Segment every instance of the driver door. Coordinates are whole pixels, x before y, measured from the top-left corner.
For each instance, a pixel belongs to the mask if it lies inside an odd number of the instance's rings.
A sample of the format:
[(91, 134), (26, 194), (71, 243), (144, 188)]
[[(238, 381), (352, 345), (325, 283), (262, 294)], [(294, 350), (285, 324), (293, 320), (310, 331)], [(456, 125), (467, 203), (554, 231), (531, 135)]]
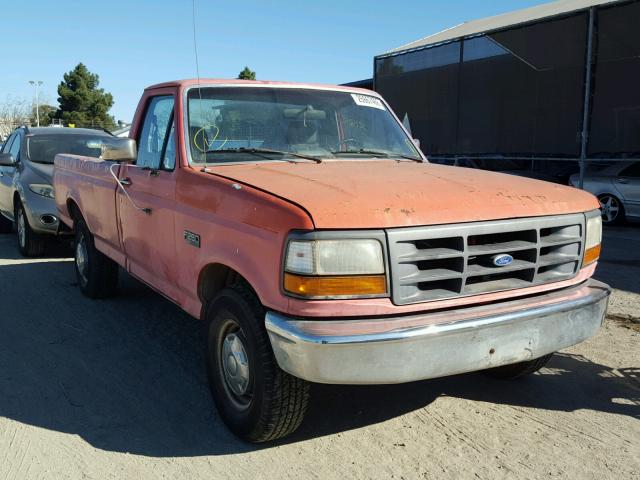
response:
[(149, 98), (142, 126), (138, 135), (138, 156), (135, 164), (123, 165), (120, 172), (120, 181), (129, 196), (119, 189), (118, 200), (123, 246), (127, 259), (127, 268), (129, 272), (172, 299), (176, 298), (175, 244), (174, 225), (176, 177), (175, 172), (176, 158), (174, 121), (173, 117), (174, 99), (172, 95), (162, 95)]

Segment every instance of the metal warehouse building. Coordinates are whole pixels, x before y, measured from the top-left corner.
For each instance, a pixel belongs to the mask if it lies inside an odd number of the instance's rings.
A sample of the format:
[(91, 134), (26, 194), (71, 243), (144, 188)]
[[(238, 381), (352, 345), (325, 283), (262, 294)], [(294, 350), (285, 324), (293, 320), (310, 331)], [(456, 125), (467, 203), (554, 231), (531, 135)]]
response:
[(526, 161), (531, 164), (554, 165), (549, 160), (587, 160), (614, 160), (640, 157), (640, 1), (563, 0), (485, 19), (467, 22), (377, 56), (374, 61), (374, 88), (386, 98), (399, 116), (408, 119), (414, 137), (420, 139), (422, 148), (431, 158), (476, 160), (491, 168), (489, 162)]

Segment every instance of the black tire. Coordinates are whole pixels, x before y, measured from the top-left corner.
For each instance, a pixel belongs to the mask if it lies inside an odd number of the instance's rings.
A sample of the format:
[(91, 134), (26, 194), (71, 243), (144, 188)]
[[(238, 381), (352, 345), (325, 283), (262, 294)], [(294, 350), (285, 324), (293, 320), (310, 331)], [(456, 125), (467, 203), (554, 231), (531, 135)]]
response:
[(75, 262), (74, 262), (78, 283), (83, 294), (88, 297), (94, 299), (110, 297), (115, 294), (117, 288), (118, 276), (118, 265), (95, 248), (93, 237), (89, 231), (84, 221), (81, 219), (76, 221), (75, 232), (74, 250)]
[(536, 372), (546, 365), (553, 355), (553, 353), (536, 359), (519, 363), (497, 367), (492, 369), (486, 370), (486, 373), (493, 377), (508, 380), (520, 378)]
[(13, 229), (13, 222), (8, 219), (1, 214), (0, 215), (0, 234), (12, 233)]
[[(208, 376), (213, 398), (222, 419), (229, 429), (243, 440), (257, 443), (278, 439), (295, 431), (302, 422), (309, 400), (309, 383), (280, 370), (275, 359), (264, 323), (265, 311), (254, 292), (245, 284), (236, 284), (222, 290), (206, 307), (205, 318), (207, 322), (206, 345), (206, 359)], [(242, 354), (246, 356), (246, 363), (232, 361), (234, 366), (243, 365), (247, 373), (244, 393), (234, 393), (227, 369), (226, 374), (223, 354), (227, 340), (233, 336), (240, 341)], [(226, 359), (231, 358), (227, 349)]]
[(33, 231), (30, 225), (24, 208), (22, 203), (18, 202), (15, 211), (15, 218), (17, 234), (18, 246), (20, 253), (26, 257), (36, 257), (42, 255), (44, 252), (46, 244), (46, 240), (43, 236), (38, 234)]
[(614, 195), (610, 194), (602, 194), (597, 197), (601, 204), (602, 220), (603, 225), (617, 225), (622, 224), (625, 220), (625, 213), (624, 206), (620, 199)]

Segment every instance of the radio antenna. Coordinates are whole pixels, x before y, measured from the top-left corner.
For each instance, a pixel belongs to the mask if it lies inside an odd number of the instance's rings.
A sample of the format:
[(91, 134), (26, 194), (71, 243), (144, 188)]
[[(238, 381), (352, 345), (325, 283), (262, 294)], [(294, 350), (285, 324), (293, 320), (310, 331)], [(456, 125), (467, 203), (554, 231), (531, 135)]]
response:
[[(200, 121), (204, 124), (204, 120), (202, 114), (202, 103), (201, 86), (199, 65), (198, 50), (197, 40), (196, 23), (196, 0), (192, 0), (192, 18), (193, 36), (194, 52), (196, 68), (197, 80), (197, 87), (199, 100), (198, 105), (198, 112), (200, 117)], [(186, 108), (189, 109), (188, 98)], [(189, 124), (192, 123), (190, 119)], [(195, 138), (193, 140), (195, 143)]]
[(199, 67), (198, 48), (197, 43), (196, 20), (196, 0), (192, 0), (192, 16), (193, 38), (194, 50), (196, 69), (198, 83), (198, 87), (200, 87), (200, 74)]

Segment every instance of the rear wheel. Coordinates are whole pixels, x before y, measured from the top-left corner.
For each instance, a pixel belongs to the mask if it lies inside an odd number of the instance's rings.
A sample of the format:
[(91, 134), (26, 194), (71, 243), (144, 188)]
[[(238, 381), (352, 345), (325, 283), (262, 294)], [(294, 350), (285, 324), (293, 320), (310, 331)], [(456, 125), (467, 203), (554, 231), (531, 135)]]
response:
[(229, 429), (242, 439), (252, 442), (265, 442), (286, 436), (296, 430), (302, 421), (307, 408), (310, 384), (281, 370), (275, 360), (264, 324), (264, 309), (250, 288), (242, 284), (237, 284), (221, 291), (207, 306), (206, 317), (208, 323), (206, 343), (207, 351), (207, 369), (213, 398), (221, 417)]
[(624, 208), (621, 201), (616, 196), (609, 194), (603, 194), (598, 197), (601, 207), (603, 225), (615, 225), (623, 222), (625, 217)]
[(548, 354), (548, 355), (532, 360), (509, 365), (502, 366), (487, 370), (486, 373), (496, 378), (505, 379), (507, 380), (516, 379), (536, 372), (545, 366), (554, 354)]
[(22, 255), (26, 257), (33, 257), (41, 255), (44, 253), (46, 241), (45, 241), (44, 237), (34, 232), (29, 224), (27, 216), (23, 204), (19, 202), (16, 207), (15, 217), (16, 221), (17, 237), (19, 250)]
[(74, 245), (75, 259), (75, 267), (78, 283), (83, 294), (90, 298), (105, 298), (113, 295), (116, 291), (118, 278), (118, 265), (95, 248), (93, 238), (86, 225), (83, 220), (76, 221), (76, 233)]

